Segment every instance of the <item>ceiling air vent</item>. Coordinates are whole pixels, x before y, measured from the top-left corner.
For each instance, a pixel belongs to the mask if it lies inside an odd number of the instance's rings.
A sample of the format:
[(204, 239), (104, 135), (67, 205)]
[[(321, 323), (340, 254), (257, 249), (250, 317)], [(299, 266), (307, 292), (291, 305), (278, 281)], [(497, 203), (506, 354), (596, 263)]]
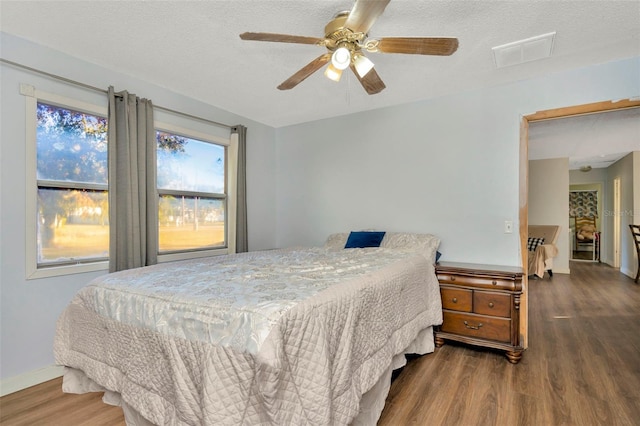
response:
[(505, 67), (545, 58), (550, 57), (554, 42), (556, 32), (549, 33), (513, 42), (498, 46), (492, 48), (495, 62), (497, 68)]

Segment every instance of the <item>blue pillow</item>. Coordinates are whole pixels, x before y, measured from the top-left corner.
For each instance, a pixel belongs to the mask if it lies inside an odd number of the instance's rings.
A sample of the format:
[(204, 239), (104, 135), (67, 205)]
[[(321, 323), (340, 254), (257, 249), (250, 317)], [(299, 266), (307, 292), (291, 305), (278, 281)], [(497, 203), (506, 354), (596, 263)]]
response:
[(345, 249), (352, 248), (379, 247), (384, 237), (385, 232), (379, 232), (363, 231), (357, 232), (353, 231), (355, 232), (351, 232), (346, 243)]
[(438, 251), (436, 251), (436, 253), (435, 262), (437, 263), (442, 254)]

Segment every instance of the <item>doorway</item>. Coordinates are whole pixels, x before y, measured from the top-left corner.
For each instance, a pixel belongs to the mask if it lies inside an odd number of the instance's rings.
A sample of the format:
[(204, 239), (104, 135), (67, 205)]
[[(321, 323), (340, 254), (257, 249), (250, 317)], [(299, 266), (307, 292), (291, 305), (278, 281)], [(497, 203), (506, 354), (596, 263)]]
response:
[(622, 109), (640, 107), (640, 101), (628, 99), (618, 101), (606, 101), (541, 111), (535, 113), (522, 116), (520, 126), (519, 184), (519, 228), (522, 262), (525, 271), (524, 278), (524, 288), (521, 300), (521, 312), (520, 331), (524, 347), (528, 347), (528, 271), (527, 250), (528, 228), (528, 196), (529, 176), (528, 157), (529, 140), (528, 135), (530, 122), (589, 114), (591, 114)]
[(602, 243), (603, 237), (610, 238), (610, 229), (603, 233), (603, 195), (606, 182), (602, 181), (590, 183), (573, 183), (570, 177), (569, 194), (569, 219), (570, 235), (569, 260), (575, 262), (583, 261), (592, 262), (601, 262), (601, 248), (606, 243)]

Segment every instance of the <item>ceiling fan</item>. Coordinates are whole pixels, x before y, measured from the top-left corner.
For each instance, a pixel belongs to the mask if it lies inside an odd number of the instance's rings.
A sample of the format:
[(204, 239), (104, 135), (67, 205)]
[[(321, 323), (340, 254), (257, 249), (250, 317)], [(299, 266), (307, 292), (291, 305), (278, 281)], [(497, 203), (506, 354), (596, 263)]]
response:
[(328, 63), (325, 74), (330, 80), (339, 81), (343, 70), (350, 68), (369, 95), (381, 92), (386, 86), (374, 69), (374, 64), (364, 55), (363, 51), (371, 52), (449, 56), (458, 49), (458, 38), (416, 37), (386, 37), (378, 39), (368, 39), (368, 32), (376, 20), (383, 12), (390, 0), (356, 0), (351, 10), (338, 13), (325, 27), (325, 34), (324, 38), (255, 32), (246, 32), (240, 35), (241, 40), (247, 40), (307, 44), (313, 44), (326, 47), (328, 51), (313, 60), (278, 86), (279, 90), (290, 90)]

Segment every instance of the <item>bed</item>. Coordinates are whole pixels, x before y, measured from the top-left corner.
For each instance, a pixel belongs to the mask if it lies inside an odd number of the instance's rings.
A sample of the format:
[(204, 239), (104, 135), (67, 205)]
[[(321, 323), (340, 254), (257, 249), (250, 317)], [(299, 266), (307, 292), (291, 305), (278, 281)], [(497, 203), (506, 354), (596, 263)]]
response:
[(127, 425), (320, 425), (375, 424), (383, 409), (392, 371), (406, 364), (405, 354), (424, 354), (434, 351), (432, 326), (442, 323), (441, 301), (433, 264), (439, 238), (428, 234), (387, 233), (378, 247), (344, 249), (349, 233), (330, 235), (324, 246), (254, 252), (161, 264), (113, 273), (95, 279), (78, 292), (58, 320), (54, 346), (55, 362), (64, 366), (63, 391), (73, 393), (104, 392), (103, 401), (123, 407)]

